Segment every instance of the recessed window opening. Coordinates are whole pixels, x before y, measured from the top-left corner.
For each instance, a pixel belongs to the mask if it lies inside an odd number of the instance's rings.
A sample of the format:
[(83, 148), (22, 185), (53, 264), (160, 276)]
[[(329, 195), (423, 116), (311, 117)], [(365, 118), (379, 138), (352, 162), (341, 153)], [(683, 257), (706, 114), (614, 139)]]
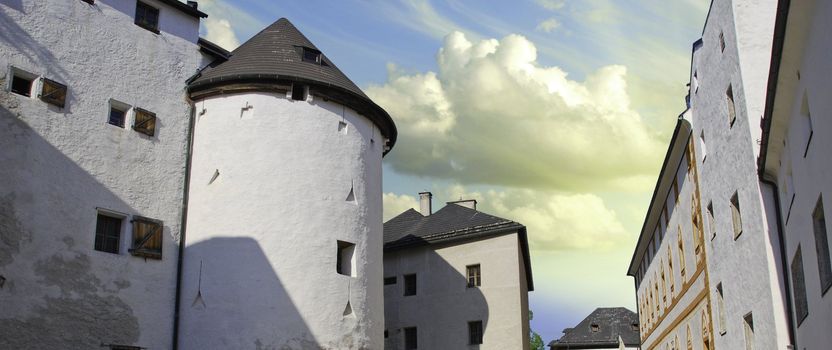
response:
[(108, 124), (114, 125), (123, 128), (125, 127), (127, 112), (130, 108), (129, 105), (114, 100), (110, 100), (109, 105)]
[(417, 294), (417, 281), (416, 274), (409, 274), (403, 276), (404, 280), (404, 296), (413, 296)]
[(337, 261), (336, 272), (343, 275), (354, 277), (356, 276), (355, 245), (354, 243), (347, 242), (338, 240), (337, 243)]
[(704, 130), (702, 130), (700, 134), (700, 145), (702, 156), (702, 162), (704, 163), (706, 159), (708, 153), (707, 151), (705, 139)]
[(156, 8), (137, 0), (136, 7), (135, 20), (135, 24), (141, 27), (156, 33), (159, 33), (158, 24), (159, 26), (159, 9)]
[(734, 96), (732, 86), (729, 85), (728, 89), (726, 91), (726, 98), (728, 114), (729, 122), (731, 128), (736, 120), (736, 112), (735, 107)]
[(385, 277), (384, 280), (384, 285), (393, 285), (397, 283), (397, 278), (394, 276), (390, 277)]
[(734, 235), (734, 239), (737, 239), (741, 235), (743, 230), (742, 227), (742, 220), (739, 201), (738, 196), (738, 192), (735, 192), (731, 198), (730, 203), (732, 218), (733, 227)]
[(404, 350), (416, 350), (418, 345), (417, 340), (417, 327), (408, 327), (404, 329)]
[(699, 84), (698, 81), (698, 72), (696, 71), (694, 71), (693, 78), (693, 85), (694, 93), (695, 95), (698, 91)]
[(821, 291), (824, 296), (832, 284), (832, 264), (830, 261), (830, 253), (828, 243), (827, 229), (826, 224), (822, 197), (819, 197), (812, 215), (813, 227), (816, 249), (818, 260), (818, 267), (820, 278)]
[(312, 48), (304, 47), (302, 49), (302, 60), (305, 62), (316, 63), (320, 64), (321, 62), (321, 52)]
[(307, 100), (306, 99), (306, 89), (304, 85), (298, 84), (293, 84), (292, 87), (292, 94), (291, 96), (292, 100), (303, 101)]
[(743, 317), (743, 325), (744, 329), (746, 346), (745, 347), (746, 350), (754, 350), (754, 329), (753, 316), (751, 312), (750, 312)]
[(29, 97), (31, 96), (32, 86), (34, 81), (36, 77), (29, 73), (12, 68), (12, 79), (10, 89), (11, 92), (17, 94)]
[(474, 345), (483, 344), (483, 327), (481, 319), (480, 321), (472, 321), (468, 322), (469, 338), (469, 345)]
[(113, 214), (98, 212), (96, 226), (94, 245), (94, 249), (99, 251), (116, 254), (119, 254), (119, 244), (120, 242), (123, 217), (118, 217)]
[(599, 332), (600, 330), (600, 325), (596, 324), (591, 324), (590, 328), (592, 333)]
[(721, 282), (717, 284), (716, 289), (718, 321), (718, 325), (720, 334), (723, 335), (727, 333), (726, 326), (727, 328), (724, 303), (723, 286)]
[(794, 301), (797, 326), (799, 327), (802, 322), (808, 315), (808, 303), (806, 291), (805, 280), (801, 247), (798, 245), (796, 252), (792, 260), (790, 268), (791, 269), (792, 285), (794, 292)]
[(477, 287), (481, 286), (481, 271), (480, 264), (476, 264), (474, 265), (470, 265), (466, 267), (467, 273), (467, 288)]
[(717, 232), (714, 214), (713, 205), (711, 201), (707, 206), (708, 224), (710, 237), (712, 241), (716, 236), (716, 232)]

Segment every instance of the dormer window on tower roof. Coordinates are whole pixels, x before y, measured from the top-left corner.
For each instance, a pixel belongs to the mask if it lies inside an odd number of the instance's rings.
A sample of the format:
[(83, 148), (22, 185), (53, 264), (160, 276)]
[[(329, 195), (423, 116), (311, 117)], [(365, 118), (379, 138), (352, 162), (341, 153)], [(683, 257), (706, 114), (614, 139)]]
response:
[(321, 62), (321, 52), (317, 50), (310, 48), (306, 47), (302, 47), (302, 59), (304, 62), (308, 62), (320, 64)]

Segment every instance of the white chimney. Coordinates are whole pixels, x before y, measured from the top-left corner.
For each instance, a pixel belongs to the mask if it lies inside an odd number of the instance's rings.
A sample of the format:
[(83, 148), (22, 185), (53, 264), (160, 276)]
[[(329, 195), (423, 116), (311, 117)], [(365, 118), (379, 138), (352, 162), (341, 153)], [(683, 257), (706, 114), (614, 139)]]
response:
[(424, 216), (428, 216), (432, 214), (432, 192), (419, 192), (420, 200), (420, 213)]
[(468, 200), (463, 200), (448, 202), (445, 204), (455, 204), (466, 207), (471, 209), (476, 210), (477, 202), (475, 199), (466, 199)]

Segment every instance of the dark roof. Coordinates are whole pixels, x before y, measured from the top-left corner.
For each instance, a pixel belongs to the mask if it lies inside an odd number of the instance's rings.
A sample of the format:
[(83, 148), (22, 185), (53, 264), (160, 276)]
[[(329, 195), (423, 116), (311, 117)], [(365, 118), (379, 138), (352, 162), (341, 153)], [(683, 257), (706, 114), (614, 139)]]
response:
[[(634, 312), (622, 307), (598, 308), (573, 328), (564, 330), (564, 335), (559, 339), (549, 343), (550, 349), (577, 349), (593, 347), (597, 348), (602, 347), (619, 348), (619, 335), (626, 346), (640, 346), (639, 331), (632, 328), (634, 324), (638, 324), (638, 316)], [(599, 329), (593, 333), (591, 325), (597, 325)]]
[(198, 10), (196, 6), (196, 2), (194, 2), (194, 6), (187, 4), (181, 2), (177, 0), (158, 0), (162, 3), (166, 4), (187, 14), (196, 17), (201, 18), (205, 18), (209, 16), (205, 13)]
[[(377, 105), (355, 84), (324, 54), (287, 19), (281, 18), (255, 35), (232, 52), (227, 61), (208, 66), (189, 84), (188, 89), (192, 96), (196, 93), (237, 84), (270, 84), (274, 85), (298, 83), (308, 85), (315, 94), (346, 105), (372, 120), (390, 141), (388, 146), (392, 147), (396, 140), (397, 132), (392, 119), (382, 108)], [(321, 63), (303, 61), (302, 56), (305, 49), (320, 53)]]
[(216, 59), (223, 61), (227, 60), (231, 56), (230, 52), (218, 45), (204, 38), (200, 37), (198, 40), (198, 44), (200, 51), (207, 54), (212, 56)]
[(391, 251), (415, 246), (466, 241), (507, 233), (518, 232), (522, 248), (527, 280), (528, 290), (533, 291), (533, 283), (525, 225), (516, 222), (491, 215), (457, 204), (450, 203), (430, 216), (424, 216), (412, 208), (384, 223), (383, 237), (385, 251)]

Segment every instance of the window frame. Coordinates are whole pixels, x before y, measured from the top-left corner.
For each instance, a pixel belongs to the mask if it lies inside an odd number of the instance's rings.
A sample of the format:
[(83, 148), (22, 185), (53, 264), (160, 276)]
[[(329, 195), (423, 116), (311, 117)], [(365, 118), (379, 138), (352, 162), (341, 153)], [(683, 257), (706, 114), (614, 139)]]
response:
[[(134, 16), (134, 24), (142, 28), (157, 34), (161, 33), (160, 32), (159, 27), (161, 14), (161, 10), (142, 1), (136, 1), (136, 6)], [(147, 10), (155, 11), (155, 25), (146, 21)], [(141, 22), (139, 14), (140, 7), (145, 7), (141, 10), (144, 10)]]
[[(466, 265), (466, 272), (467, 282), (466, 284), (467, 288), (473, 288), (481, 286), (481, 264)], [(472, 282), (472, 277), (474, 281)], [(472, 272), (474, 273), (472, 276)]]
[[(403, 329), (404, 337), (403, 335), (404, 349), (407, 350), (414, 350), (418, 349), (418, 332), (417, 327), (404, 327)], [(408, 340), (413, 340), (411, 341)]]
[[(116, 212), (99, 208), (96, 212), (96, 223), (94, 233), (93, 250), (111, 254), (121, 255), (121, 244), (124, 233), (125, 220), (127, 216)], [(118, 220), (115, 226), (118, 231), (115, 235), (108, 235), (105, 233), (100, 233), (99, 229), (102, 217), (114, 220)], [(114, 249), (108, 250), (106, 249), (107, 245), (106, 239), (115, 239), (115, 245)]]
[[(8, 82), (7, 89), (10, 93), (20, 96), (23, 96), (28, 98), (32, 98), (33, 91), (35, 91), (36, 83), (38, 79), (38, 75), (21, 69), (13, 66), (11, 66), (10, 69), (9, 74), (11, 78)], [(25, 94), (21, 93), (14, 88), (15, 78), (19, 78), (23, 80), (28, 81), (28, 92)]]
[(791, 262), (790, 267), (794, 307), (795, 316), (798, 329), (802, 323), (808, 316), (809, 311), (808, 306), (808, 297), (806, 287), (805, 270), (803, 264), (802, 250), (799, 243)]
[[(108, 102), (107, 124), (125, 129), (127, 124), (128, 115), (131, 108), (130, 105), (114, 99), (110, 99)], [(123, 113), (121, 125), (112, 123), (112, 114), (113, 110), (117, 110)]]
[(474, 321), (468, 321), (468, 345), (479, 345), (483, 344), (484, 333), (482, 320), (478, 320)]
[[(68, 91), (68, 87), (65, 85), (49, 78), (41, 77), (40, 80), (40, 91), (37, 97), (42, 101), (62, 109), (65, 108)], [(53, 90), (47, 93), (45, 90), (49, 88)], [(53, 95), (57, 94), (57, 96)]]
[(341, 275), (351, 277), (356, 277), (357, 273), (356, 272), (357, 267), (355, 263), (355, 254), (356, 244), (351, 242), (337, 240), (336, 267), (336, 272)]
[(407, 297), (408, 296), (416, 296), (418, 292), (417, 274), (413, 273), (411, 274), (407, 274), (403, 275), (403, 296)]

